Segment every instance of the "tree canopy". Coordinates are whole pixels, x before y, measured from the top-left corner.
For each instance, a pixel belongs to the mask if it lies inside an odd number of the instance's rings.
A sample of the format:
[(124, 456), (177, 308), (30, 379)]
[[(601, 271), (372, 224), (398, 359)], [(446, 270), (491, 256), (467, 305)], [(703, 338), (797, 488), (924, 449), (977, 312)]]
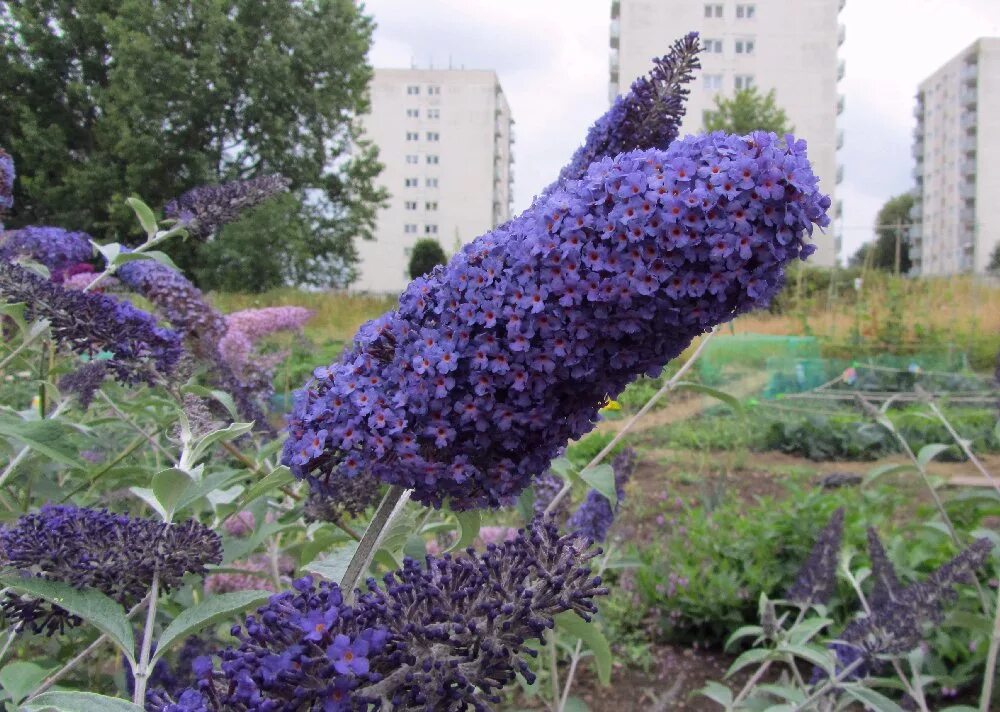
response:
[(890, 198), (882, 207), (876, 217), (874, 228), (875, 236), (874, 241), (862, 245), (849, 261), (852, 266), (865, 266), (875, 269), (890, 271), (896, 271), (896, 257), (897, 237), (899, 241), (899, 273), (906, 274), (911, 269), (912, 263), (909, 256), (909, 247), (908, 228), (913, 222), (909, 214), (914, 202), (914, 196), (908, 192)]
[(410, 279), (415, 279), (433, 270), (437, 265), (446, 263), (447, 257), (442, 247), (435, 239), (425, 238), (417, 241), (412, 249), (408, 268)]
[[(281, 202), (297, 229), (286, 231), (252, 230), (253, 239), (244, 234), (239, 250), (260, 249), (276, 260), (283, 279), (318, 284), (342, 284), (352, 273), (354, 239), (371, 237), (377, 207), (385, 196), (373, 182), (379, 171), (376, 148), (363, 140), (357, 116), (368, 109), (367, 87), (372, 71), (366, 60), (374, 25), (351, 0), (160, 0), (31, 0), (0, 5), (0, 142), (14, 157), (19, 171), (14, 212), (7, 225), (50, 224), (90, 231), (98, 240), (127, 239), (134, 221), (123, 199), (134, 193), (156, 206), (196, 185), (279, 172), (290, 179), (296, 200)], [(205, 245), (189, 242), (177, 255), (182, 266), (194, 267)], [(213, 249), (215, 258), (226, 249), (221, 240)]]
[(732, 98), (726, 98), (721, 95), (715, 96), (715, 109), (706, 111), (704, 117), (705, 131), (723, 131), (743, 135), (758, 130), (773, 132), (781, 136), (794, 131), (784, 110), (777, 105), (774, 89), (765, 94), (760, 94), (756, 87), (737, 91)]

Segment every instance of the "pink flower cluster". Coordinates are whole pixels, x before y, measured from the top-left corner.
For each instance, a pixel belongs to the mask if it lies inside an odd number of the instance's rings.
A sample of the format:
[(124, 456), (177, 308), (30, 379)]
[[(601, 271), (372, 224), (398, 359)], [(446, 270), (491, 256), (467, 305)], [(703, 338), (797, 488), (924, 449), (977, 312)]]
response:
[[(296, 306), (280, 306), (238, 311), (225, 316), (227, 332), (219, 342), (219, 353), (237, 375), (244, 374), (248, 369), (254, 346), (265, 336), (280, 331), (299, 330), (315, 314), (314, 310)], [(273, 368), (276, 364), (273, 359), (264, 359), (265, 364), (257, 364), (261, 368)]]

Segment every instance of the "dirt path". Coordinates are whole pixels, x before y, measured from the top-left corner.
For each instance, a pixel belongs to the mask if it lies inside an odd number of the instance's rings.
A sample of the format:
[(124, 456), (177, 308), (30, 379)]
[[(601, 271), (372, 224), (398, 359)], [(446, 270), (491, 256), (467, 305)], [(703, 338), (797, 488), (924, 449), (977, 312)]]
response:
[[(665, 395), (660, 403), (664, 404), (648, 413), (632, 428), (631, 432), (636, 433), (693, 417), (705, 410), (721, 402), (709, 396), (688, 394), (686, 398), (677, 393)], [(740, 400), (758, 394), (767, 384), (769, 377), (766, 372), (754, 372), (728, 385), (722, 390)], [(626, 413), (620, 418), (613, 420), (605, 420), (597, 424), (596, 431), (602, 433), (616, 433), (632, 418), (632, 413)]]

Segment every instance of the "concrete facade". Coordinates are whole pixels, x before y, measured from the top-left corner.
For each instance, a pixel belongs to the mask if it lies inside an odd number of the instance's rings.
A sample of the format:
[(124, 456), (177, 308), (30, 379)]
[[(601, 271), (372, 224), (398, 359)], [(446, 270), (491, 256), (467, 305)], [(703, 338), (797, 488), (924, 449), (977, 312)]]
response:
[(376, 69), (370, 88), (372, 110), (364, 118), (366, 137), (378, 145), (384, 169), (378, 180), (390, 193), (389, 205), (379, 212), (374, 241), (358, 241), (359, 277), (352, 285), (352, 290), (398, 294), (410, 280), (407, 272), (410, 250), (418, 238), (436, 238), (448, 254), (511, 216), (513, 118), (497, 76), (492, 70)]
[(916, 120), (913, 148), (916, 203), (910, 215), (915, 221), (910, 230), (912, 272), (921, 275), (945, 275), (986, 272), (992, 252), (1000, 241), (1000, 218), (990, 207), (1000, 191), (1000, 38), (981, 38), (944, 65), (919, 85), (914, 112)]
[(810, 158), (821, 181), (820, 188), (834, 199), (833, 225), (825, 235), (819, 233), (813, 238), (818, 248), (810, 263), (833, 266), (840, 251), (842, 211), (834, 190), (842, 178), (842, 167), (838, 165), (837, 150), (843, 145), (843, 134), (837, 128), (837, 118), (845, 105), (837, 84), (844, 75), (844, 62), (838, 58), (838, 50), (844, 39), (845, 29), (838, 19), (846, 0), (759, 0), (751, 2), (728, 0), (613, 0), (611, 10), (609, 99), (627, 90), (632, 81), (652, 69), (651, 58), (665, 54), (673, 40), (693, 30), (699, 32), (704, 50), (701, 55), (702, 68), (691, 85), (681, 135), (703, 131), (705, 110), (713, 109), (715, 96), (731, 97), (739, 89), (755, 86), (764, 93), (774, 88), (778, 105), (785, 110), (797, 136), (808, 140)]

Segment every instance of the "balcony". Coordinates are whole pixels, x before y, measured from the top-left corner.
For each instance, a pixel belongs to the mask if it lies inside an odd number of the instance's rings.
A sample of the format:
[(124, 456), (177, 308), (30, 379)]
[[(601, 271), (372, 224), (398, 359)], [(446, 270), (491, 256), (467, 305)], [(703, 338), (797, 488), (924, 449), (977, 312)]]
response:
[(922, 226), (920, 223), (916, 223), (909, 226), (908, 232), (908, 236), (910, 240), (920, 240), (922, 237)]
[(923, 120), (924, 111), (924, 107), (922, 99), (918, 98), (917, 102), (915, 103), (913, 111), (913, 115), (919, 122)]
[(839, 81), (844, 79), (846, 72), (846, 64), (845, 60), (841, 59), (838, 63), (837, 76), (837, 80)]
[(961, 198), (967, 201), (974, 201), (976, 198), (976, 184), (971, 182), (964, 182), (959, 185), (959, 194)]
[(975, 209), (970, 207), (966, 207), (959, 210), (959, 218), (961, 222), (968, 224), (975, 224)]
[(961, 116), (960, 123), (961, 127), (966, 130), (975, 128), (979, 122), (975, 112), (969, 112), (964, 114)]
[(963, 83), (973, 85), (977, 82), (978, 76), (978, 66), (975, 64), (965, 64), (960, 71), (960, 78)]
[(917, 142), (922, 142), (924, 135), (924, 128), (922, 122), (919, 122), (914, 129), (913, 133), (914, 141)]
[(844, 10), (846, 4), (846, 0), (839, 0), (838, 12), (843, 11), (843, 8)]
[(837, 114), (839, 115), (843, 113), (845, 106), (845, 99), (844, 95), (839, 95), (837, 103)]
[(909, 254), (910, 260), (915, 262), (921, 260), (922, 256), (922, 251), (921, 247), (911, 244), (909, 247)]
[(838, 46), (843, 45), (846, 37), (846, 26), (842, 23), (838, 25)]
[(962, 161), (961, 166), (961, 174), (966, 177), (974, 179), (977, 174), (976, 158), (967, 158)]
[(922, 161), (924, 157), (924, 146), (923, 142), (917, 142), (913, 144), (912, 151), (912, 156), (918, 161)]
[(908, 217), (912, 220), (917, 221), (921, 220), (922, 214), (922, 210), (919, 202), (911, 207), (908, 213)]
[(617, 19), (613, 19), (610, 24), (610, 47), (617, 49), (620, 44), (620, 21)]
[(974, 155), (977, 150), (977, 136), (974, 134), (966, 134), (962, 139), (960, 143), (961, 150), (968, 155)]
[(844, 178), (844, 168), (843, 164), (838, 164), (836, 174), (836, 184), (842, 183)]
[(977, 102), (977, 92), (975, 87), (963, 86), (960, 92), (960, 101), (963, 106), (970, 109), (975, 109)]
[(611, 15), (612, 20), (616, 19), (620, 17), (620, 0), (612, 0), (611, 7)]
[(837, 150), (843, 149), (844, 144), (844, 134), (843, 130), (839, 130), (837, 134), (836, 145)]
[(912, 171), (912, 177), (917, 180), (922, 180), (924, 171), (922, 163), (917, 163), (914, 167)]

